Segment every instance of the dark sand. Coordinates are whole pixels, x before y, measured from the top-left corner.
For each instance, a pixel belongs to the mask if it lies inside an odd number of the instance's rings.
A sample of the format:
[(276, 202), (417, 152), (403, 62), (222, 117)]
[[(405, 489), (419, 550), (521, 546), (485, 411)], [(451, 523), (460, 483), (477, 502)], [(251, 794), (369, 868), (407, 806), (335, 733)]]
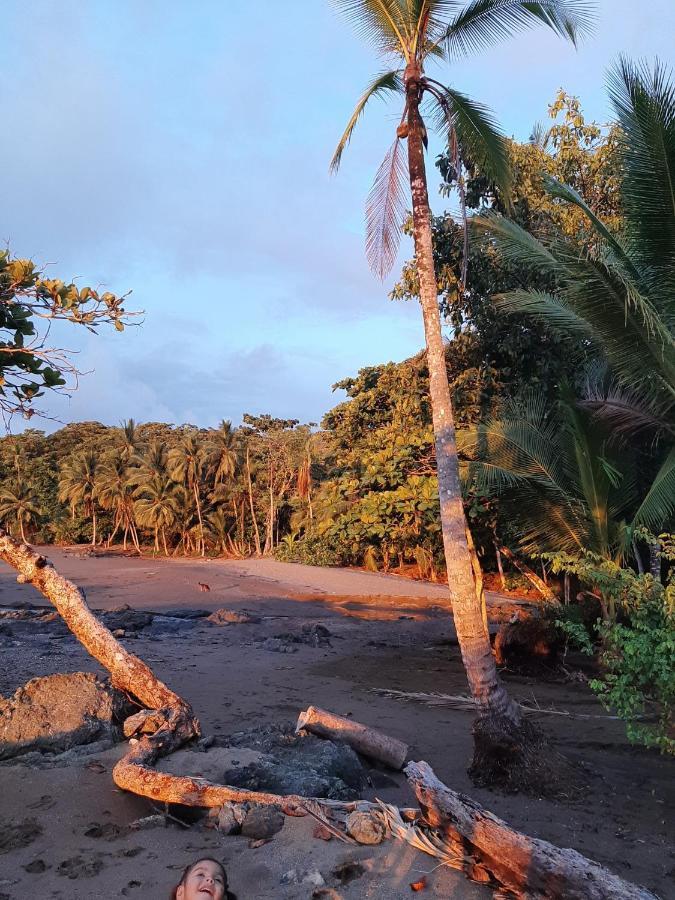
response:
[[(672, 761), (628, 744), (622, 724), (608, 719), (539, 718), (554, 747), (590, 770), (590, 790), (563, 802), (502, 795), (474, 788), (465, 772), (471, 752), (470, 713), (387, 698), (371, 691), (375, 688), (466, 694), (466, 683), (451, 621), (441, 608), (447, 595), (444, 587), (362, 572), (295, 566), (265, 560), (240, 562), (135, 559), (115, 555), (87, 558), (50, 548), (46, 551), (61, 571), (84, 588), (91, 608), (109, 609), (124, 603), (162, 613), (178, 609), (244, 608), (262, 617), (261, 624), (221, 627), (202, 621), (176, 635), (128, 640), (126, 645), (152, 666), (158, 675), (193, 704), (206, 734), (223, 735), (261, 723), (293, 720), (309, 703), (354, 716), (411, 744), (411, 758), (427, 760), (447, 784), (473, 796), (522, 831), (576, 849), (665, 897), (672, 896), (674, 871)], [(394, 841), (374, 850), (315, 840), (308, 819), (290, 819), (273, 841), (258, 849), (249, 849), (246, 839), (204, 830), (173, 827), (123, 833), (131, 821), (154, 812), (147, 801), (117, 792), (109, 773), (123, 746), (78, 759), (75, 765), (40, 768), (16, 764), (0, 768), (0, 898), (165, 898), (177, 872), (188, 861), (205, 852), (225, 859), (238, 898), (312, 897), (313, 885), (279, 885), (287, 870), (319, 870), (341, 898), (413, 896), (408, 884), (434, 869), (435, 861)], [(67, 671), (101, 671), (74, 639), (25, 632), (1, 647), (0, 693), (6, 696), (31, 677)], [(585, 685), (505, 675), (510, 689), (518, 698), (535, 698), (541, 706), (601, 716), (605, 713)], [(282, 631), (299, 632), (303, 623), (324, 623), (333, 634), (331, 648), (299, 645), (296, 653), (280, 654), (262, 649), (257, 642)], [(435, 869), (422, 896), (469, 898), (490, 896), (490, 892), (449, 869)], [(10, 569), (0, 571), (0, 607), (41, 600), (32, 587), (17, 585)], [(2, 846), (3, 832), (33, 819), (42, 831), (21, 847)], [(331, 871), (344, 859), (364, 860), (364, 874), (344, 887), (331, 880)], [(385, 800), (409, 805), (413, 800), (401, 776), (396, 783), (372, 792)], [(85, 835), (92, 825), (108, 825), (104, 838)], [(209, 592), (199, 591), (199, 581), (210, 586)]]

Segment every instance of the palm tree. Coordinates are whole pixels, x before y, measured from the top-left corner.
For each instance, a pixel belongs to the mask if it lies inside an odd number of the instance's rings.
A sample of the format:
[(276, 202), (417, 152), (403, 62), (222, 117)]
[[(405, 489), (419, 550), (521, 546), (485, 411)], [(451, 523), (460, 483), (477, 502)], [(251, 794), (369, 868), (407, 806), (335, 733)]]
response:
[[(448, 143), (456, 171), (460, 202), (464, 208), (463, 163), (472, 160), (509, 195), (509, 173), (506, 146), (485, 109), (458, 91), (430, 78), (424, 71), (429, 60), (450, 59), (471, 49), (478, 49), (540, 21), (571, 41), (589, 25), (588, 3), (577, 0), (472, 0), (459, 12), (456, 2), (447, 0), (337, 0), (358, 28), (395, 67), (378, 76), (363, 94), (336, 149), (331, 166), (334, 171), (368, 102), (374, 97), (395, 93), (403, 97), (403, 111), (395, 140), (377, 175), (368, 199), (366, 249), (371, 266), (382, 276), (393, 266), (407, 205), (405, 191), (409, 184), (412, 197), (412, 231), (424, 325), (438, 475), (443, 541), (456, 630), (471, 690), (481, 709), (481, 724), (498, 732), (522, 732), (520, 713), (499, 681), (484, 619), (480, 593), (475, 582), (462, 499), (454, 421), (441, 328), (424, 155), (426, 128), (421, 111), (423, 101)], [(475, 730), (477, 752), (473, 770), (479, 766), (478, 734)], [(466, 280), (466, 254), (459, 287)], [(407, 138), (407, 170), (402, 143)]]
[(574, 189), (548, 178), (547, 189), (555, 197), (582, 210), (594, 235), (585, 247), (552, 228), (545, 240), (538, 240), (516, 224), (492, 213), (475, 218), (476, 228), (484, 231), (508, 261), (549, 276), (553, 287), (550, 292), (518, 290), (497, 298), (502, 308), (534, 315), (552, 328), (579, 333), (606, 363), (610, 377), (599, 367), (589, 373), (580, 406), (608, 424), (618, 437), (629, 438), (637, 434), (651, 434), (659, 468), (632, 521), (658, 532), (675, 513), (675, 226), (675, 85), (658, 64), (651, 70), (621, 60), (610, 73), (610, 95), (620, 127), (619, 146), (621, 179), (620, 198), (624, 224), (620, 233), (614, 233), (598, 219)]
[(194, 430), (188, 430), (182, 436), (178, 445), (169, 452), (168, 457), (171, 478), (178, 483), (183, 483), (194, 498), (199, 525), (199, 544), (201, 555), (205, 556), (204, 530), (200, 494), (200, 486), (205, 464), (206, 453), (204, 447), (200, 444), (198, 433)]
[(20, 480), (7, 482), (0, 491), (0, 520), (14, 519), (18, 525), (21, 538), (26, 543), (25, 526), (35, 522), (40, 514), (37, 505), (37, 499), (29, 485)]
[(218, 428), (209, 431), (206, 447), (206, 465), (215, 485), (219, 484), (231, 478), (235, 473), (238, 463), (238, 456), (236, 444), (236, 436), (230, 421), (222, 420)]
[(182, 487), (166, 475), (154, 475), (147, 481), (137, 487), (135, 491), (134, 514), (139, 525), (153, 529), (155, 551), (159, 552), (159, 535), (161, 535), (164, 552), (168, 556), (167, 538), (166, 530), (174, 527), (179, 519), (185, 504), (185, 495)]
[(97, 478), (97, 497), (103, 509), (110, 510), (114, 512), (114, 523), (113, 530), (108, 539), (108, 547), (118, 530), (123, 527), (123, 546), (126, 551), (127, 539), (130, 532), (135, 548), (140, 552), (140, 548), (133, 513), (133, 489), (129, 479), (129, 467), (127, 461), (127, 453), (123, 450), (121, 454), (115, 453), (104, 460)]
[(97, 478), (99, 474), (99, 458), (94, 450), (86, 450), (74, 456), (65, 463), (61, 470), (59, 481), (58, 498), (60, 502), (69, 504), (73, 516), (78, 506), (82, 506), (84, 514), (92, 519), (92, 546), (96, 546), (97, 536)]

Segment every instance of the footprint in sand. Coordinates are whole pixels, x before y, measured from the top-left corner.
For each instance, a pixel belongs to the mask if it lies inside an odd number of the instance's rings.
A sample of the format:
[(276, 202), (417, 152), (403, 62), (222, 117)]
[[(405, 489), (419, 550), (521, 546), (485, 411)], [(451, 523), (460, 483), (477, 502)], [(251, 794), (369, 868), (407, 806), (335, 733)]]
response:
[(25, 847), (32, 843), (43, 831), (42, 827), (33, 819), (27, 819), (20, 823), (10, 822), (0, 825), (0, 854), (9, 852), (13, 850)]
[(57, 868), (57, 874), (74, 880), (75, 879), (92, 877), (98, 874), (104, 867), (102, 860), (92, 858), (86, 859), (81, 856), (75, 856), (61, 862)]

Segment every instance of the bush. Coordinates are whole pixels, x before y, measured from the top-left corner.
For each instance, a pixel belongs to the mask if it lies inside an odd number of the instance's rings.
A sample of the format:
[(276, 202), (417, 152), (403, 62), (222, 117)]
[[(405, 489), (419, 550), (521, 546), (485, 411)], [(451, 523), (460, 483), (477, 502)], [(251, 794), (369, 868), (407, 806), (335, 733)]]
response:
[[(665, 587), (651, 575), (641, 575), (588, 552), (579, 559), (560, 554), (550, 557), (555, 571), (566, 571), (576, 574), (583, 583), (602, 595), (605, 608), (610, 614), (605, 621), (597, 621), (597, 631), (601, 644), (599, 677), (590, 682), (591, 686), (606, 707), (614, 710), (626, 723), (627, 734), (630, 740), (675, 755), (673, 708), (675, 704), (675, 571), (671, 568), (670, 577)], [(573, 616), (559, 617), (556, 624), (577, 647), (588, 652), (592, 649), (590, 637), (581, 615), (576, 622)], [(671, 561), (667, 543), (662, 540), (662, 558)]]
[(274, 557), (280, 561), (327, 567), (348, 565), (351, 560), (349, 551), (337, 538), (315, 534), (310, 534), (298, 539), (288, 536), (275, 548)]

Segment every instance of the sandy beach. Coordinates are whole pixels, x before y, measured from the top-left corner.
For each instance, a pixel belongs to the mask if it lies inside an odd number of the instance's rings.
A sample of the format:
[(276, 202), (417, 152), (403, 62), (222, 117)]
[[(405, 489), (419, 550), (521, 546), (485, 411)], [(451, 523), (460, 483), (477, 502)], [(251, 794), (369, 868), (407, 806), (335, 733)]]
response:
[[(474, 788), (466, 773), (471, 747), (471, 712), (401, 700), (377, 691), (392, 690), (466, 694), (466, 683), (443, 586), (351, 570), (319, 569), (270, 561), (191, 561), (125, 557), (121, 555), (85, 556), (83, 550), (45, 549), (58, 568), (84, 588), (91, 608), (109, 610), (124, 604), (162, 616), (224, 607), (249, 611), (261, 620), (254, 624), (220, 627), (203, 618), (187, 619), (171, 632), (147, 632), (122, 642), (152, 666), (161, 678), (193, 704), (206, 735), (223, 736), (261, 724), (292, 721), (310, 704), (322, 706), (380, 729), (410, 744), (412, 759), (425, 759), (449, 786), (473, 796), (517, 828), (588, 855), (625, 877), (667, 897), (675, 865), (672, 842), (672, 762), (628, 744), (622, 723), (610, 720), (584, 683), (505, 675), (510, 690), (518, 698), (536, 699), (540, 706), (599, 718), (539, 717), (554, 747), (585, 767), (591, 786), (586, 794), (559, 801), (502, 795)], [(314, 839), (311, 820), (290, 818), (270, 843), (251, 849), (245, 837), (228, 837), (199, 823), (188, 829), (173, 823), (136, 831), (129, 825), (155, 812), (149, 802), (117, 791), (109, 773), (125, 746), (78, 755), (76, 762), (45, 758), (42, 763), (15, 761), (0, 764), (0, 898), (42, 898), (167, 897), (181, 867), (203, 852), (224, 859), (238, 898), (317, 897), (410, 897), (410, 885), (427, 872), (426, 896), (467, 898), (490, 897), (490, 890), (393, 840), (373, 849)], [(58, 629), (31, 631), (28, 621), (0, 639), (0, 694), (6, 698), (32, 677), (61, 672), (102, 671), (71, 636)], [(266, 641), (281, 634), (297, 634), (307, 625), (322, 624), (330, 633), (330, 645), (293, 644), (293, 652), (271, 652)], [(29, 586), (17, 585), (13, 573), (5, 566), (0, 573), (0, 608), (45, 601)], [(386, 773), (365, 794), (408, 806), (413, 799), (402, 776)], [(491, 594), (495, 610), (503, 599)]]

